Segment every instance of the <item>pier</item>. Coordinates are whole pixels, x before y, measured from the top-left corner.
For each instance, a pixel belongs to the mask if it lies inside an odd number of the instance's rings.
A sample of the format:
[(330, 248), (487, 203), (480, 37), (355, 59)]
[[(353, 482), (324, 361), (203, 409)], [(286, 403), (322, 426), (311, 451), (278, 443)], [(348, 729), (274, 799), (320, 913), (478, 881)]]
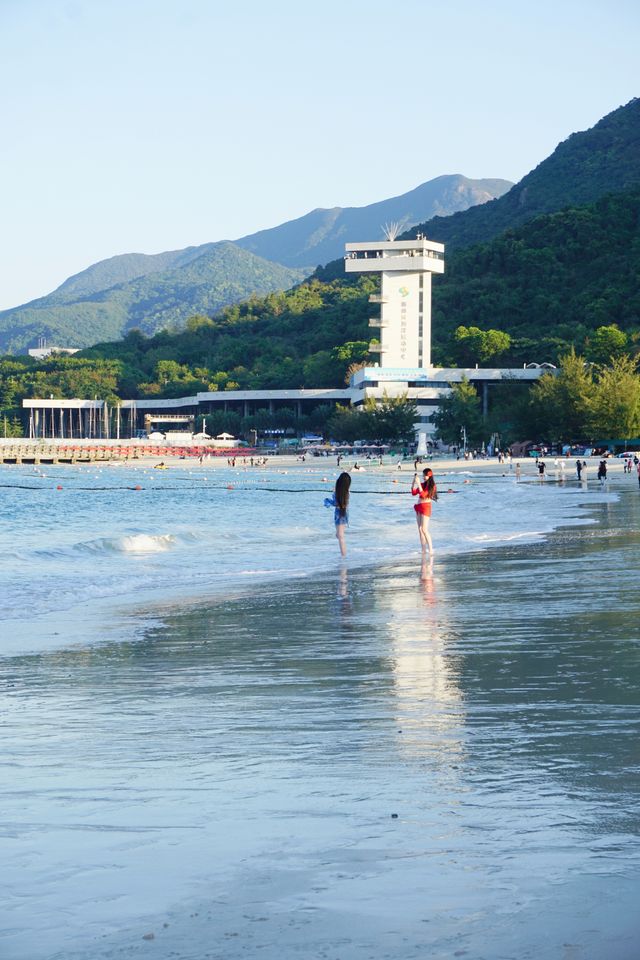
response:
[(178, 446), (171, 444), (156, 444), (145, 442), (82, 443), (70, 441), (66, 442), (17, 440), (0, 440), (0, 464), (71, 464), (138, 461), (144, 459), (177, 457), (184, 458), (244, 456), (255, 452), (246, 448), (215, 448), (210, 445), (190, 445)]

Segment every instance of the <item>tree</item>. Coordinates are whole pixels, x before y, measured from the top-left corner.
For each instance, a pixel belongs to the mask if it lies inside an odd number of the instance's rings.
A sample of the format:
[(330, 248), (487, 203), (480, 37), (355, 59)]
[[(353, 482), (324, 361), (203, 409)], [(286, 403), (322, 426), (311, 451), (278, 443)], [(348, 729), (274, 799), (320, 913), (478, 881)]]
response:
[(454, 335), (456, 359), (465, 365), (473, 365), (477, 363), (485, 363), (511, 348), (511, 337), (502, 330), (490, 329), (485, 331), (475, 326), (466, 327), (462, 325), (457, 327)]
[(609, 438), (631, 439), (640, 435), (640, 378), (637, 373), (635, 361), (628, 357), (622, 356), (611, 360), (610, 364), (599, 371), (592, 407), (592, 425), (595, 432), (602, 437)]
[(628, 336), (615, 324), (600, 326), (587, 340), (585, 346), (587, 356), (590, 361), (602, 364), (608, 363), (611, 359), (620, 357), (626, 353), (629, 344)]
[(368, 412), (354, 407), (337, 405), (335, 412), (329, 419), (327, 423), (327, 431), (330, 438), (350, 442), (359, 439), (368, 439), (374, 436), (372, 420)]
[(540, 438), (570, 442), (590, 436), (593, 416), (592, 412), (595, 395), (595, 387), (592, 369), (584, 360), (572, 350), (561, 358), (558, 374), (546, 373), (532, 387), (530, 405)]
[(405, 393), (397, 397), (389, 397), (385, 392), (381, 401), (377, 403), (373, 397), (365, 401), (365, 409), (370, 419), (374, 437), (383, 442), (392, 442), (413, 441), (415, 434), (415, 423), (418, 417), (416, 403)]
[(440, 400), (439, 407), (433, 418), (437, 434), (445, 443), (456, 444), (460, 442), (461, 432), (464, 427), (468, 442), (474, 445), (480, 444), (485, 434), (485, 430), (482, 417), (480, 399), (474, 387), (465, 377), (460, 383), (451, 385), (451, 393)]

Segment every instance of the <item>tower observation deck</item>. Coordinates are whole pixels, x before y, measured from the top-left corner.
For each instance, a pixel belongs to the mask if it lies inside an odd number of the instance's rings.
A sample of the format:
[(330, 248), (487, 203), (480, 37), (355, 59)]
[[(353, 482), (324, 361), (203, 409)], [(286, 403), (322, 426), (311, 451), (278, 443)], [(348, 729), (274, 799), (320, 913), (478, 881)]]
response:
[(431, 368), (431, 275), (444, 273), (444, 245), (419, 236), (416, 240), (402, 241), (388, 240), (384, 241), (346, 244), (345, 272), (381, 273), (381, 295), (372, 295), (369, 302), (380, 306), (379, 316), (370, 318), (369, 326), (379, 331), (379, 341), (371, 344), (371, 352), (380, 353), (380, 367)]

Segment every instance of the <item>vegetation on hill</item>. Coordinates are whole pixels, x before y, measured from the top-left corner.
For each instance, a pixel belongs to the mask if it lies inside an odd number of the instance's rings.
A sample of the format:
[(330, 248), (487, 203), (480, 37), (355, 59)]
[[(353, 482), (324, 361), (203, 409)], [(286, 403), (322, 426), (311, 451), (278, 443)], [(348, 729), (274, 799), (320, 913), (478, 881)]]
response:
[(316, 210), (296, 220), (231, 242), (219, 242), (151, 255), (130, 253), (102, 260), (70, 278), (48, 296), (0, 313), (0, 348), (13, 352), (36, 344), (41, 336), (60, 346), (82, 347), (123, 336), (135, 326), (150, 334), (163, 329), (180, 329), (189, 316), (198, 313), (213, 315), (227, 305), (253, 295), (288, 288), (312, 272), (314, 265), (332, 258), (344, 249), (345, 239), (357, 240), (380, 235), (384, 221), (398, 221), (408, 226), (435, 213), (447, 214), (502, 194), (512, 185), (506, 180), (472, 180), (456, 175), (436, 178), (406, 194), (360, 208)]
[(177, 396), (198, 390), (267, 389), (330, 386), (343, 386), (346, 371), (351, 364), (364, 362), (368, 354), (368, 295), (377, 289), (375, 280), (365, 277), (353, 284), (337, 281), (327, 285), (312, 280), (289, 291), (251, 299), (224, 309), (216, 319), (200, 315), (190, 318), (184, 331), (173, 334), (163, 332), (148, 338), (133, 330), (122, 341), (96, 345), (82, 354), (88, 359), (118, 359), (122, 364), (121, 390), (123, 396)]
[[(472, 365), (499, 362), (501, 366), (518, 366), (525, 362), (554, 361), (574, 347), (591, 362), (603, 364), (613, 357), (634, 356), (640, 347), (640, 190), (604, 198), (592, 205), (542, 217), (487, 244), (456, 253), (449, 259), (448, 272), (434, 283), (434, 362), (446, 365)], [(183, 332), (148, 335), (132, 329), (123, 340), (99, 344), (75, 357), (54, 357), (40, 365), (27, 358), (9, 358), (0, 364), (0, 403), (10, 414), (23, 396), (174, 397), (205, 390), (264, 389), (342, 386), (349, 369), (368, 360), (370, 294), (378, 289), (375, 277), (365, 276), (325, 282), (311, 279), (284, 293), (274, 293), (225, 308), (214, 319), (201, 314), (190, 317)]]
[[(640, 185), (640, 99), (636, 98), (606, 116), (589, 130), (573, 134), (558, 146), (554, 152), (506, 193), (497, 199), (445, 217), (437, 216), (415, 225), (401, 237), (408, 240), (420, 233), (446, 245), (448, 265), (453, 251), (489, 241), (508, 230), (518, 227), (539, 216), (559, 211), (571, 206), (587, 205), (611, 193), (624, 192)], [(343, 262), (339, 259), (326, 264), (313, 275), (322, 280), (331, 280), (343, 274)]]
[(101, 273), (100, 278), (77, 276), (69, 288), (65, 284), (51, 295), (13, 310), (0, 312), (0, 349), (14, 351), (36, 344), (41, 336), (61, 346), (85, 347), (102, 340), (116, 340), (134, 326), (150, 334), (161, 328), (178, 328), (194, 313), (215, 314), (227, 305), (255, 293), (260, 294), (289, 287), (304, 275), (301, 271), (266, 261), (230, 243), (216, 243), (183, 254), (169, 268), (154, 271), (108, 288), (91, 292), (92, 285), (104, 282), (108, 274)]
[(488, 203), (445, 218), (436, 217), (415, 226), (407, 235), (413, 237), (419, 232), (448, 245), (449, 250), (487, 241), (506, 230), (520, 225), (540, 215), (557, 211), (571, 205), (585, 205), (609, 193), (624, 191), (640, 184), (640, 98), (635, 98), (627, 104), (610, 113), (589, 130), (573, 134), (559, 145), (556, 150), (502, 197)]
[[(640, 189), (605, 197), (593, 204), (541, 217), (486, 244), (455, 252), (448, 260), (446, 275), (433, 287), (433, 327), (438, 359), (442, 362), (462, 362), (463, 355), (454, 335), (457, 327), (495, 328), (511, 335), (511, 348), (500, 356), (501, 365), (549, 361), (554, 362), (572, 346), (585, 351), (590, 359), (602, 361), (611, 349), (635, 350), (640, 334)], [(613, 325), (620, 329), (609, 345), (597, 329)]]

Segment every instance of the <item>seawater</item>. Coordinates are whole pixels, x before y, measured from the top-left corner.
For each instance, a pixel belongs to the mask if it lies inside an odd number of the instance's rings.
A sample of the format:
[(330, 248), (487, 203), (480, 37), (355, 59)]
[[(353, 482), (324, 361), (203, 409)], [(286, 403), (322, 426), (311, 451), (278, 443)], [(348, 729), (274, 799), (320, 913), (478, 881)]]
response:
[[(484, 960), (637, 960), (640, 938), (636, 898), (640, 880), (640, 800), (638, 792), (640, 499), (635, 478), (613, 477), (610, 490), (503, 476), (477, 467), (467, 476), (438, 474), (441, 493), (432, 524), (438, 557), (423, 575), (406, 472), (354, 474), (348, 563), (339, 561), (331, 514), (321, 504), (336, 475), (324, 464), (294, 471), (209, 471), (206, 481), (194, 466), (160, 473), (124, 469), (2, 472), (14, 486), (5, 488), (3, 581), (13, 588), (13, 607), (2, 625), (0, 757), (0, 957), (4, 960), (207, 960), (338, 958), (342, 960), (445, 960), (462, 956)], [(118, 604), (141, 611), (115, 639), (92, 627), (110, 621)], [(154, 622), (140, 584), (147, 596), (169, 600)], [(37, 628), (31, 639), (16, 628), (32, 615)]]
[[(0, 523), (0, 628), (23, 643), (22, 629), (27, 621), (30, 628), (46, 615), (64, 615), (80, 608), (84, 619), (84, 642), (106, 617), (99, 600), (119, 605), (206, 596), (274, 578), (310, 577), (335, 566), (338, 552), (333, 532), (333, 514), (322, 503), (331, 492), (338, 473), (334, 460), (286, 469), (271, 461), (266, 468), (243, 466), (225, 468), (189, 463), (162, 471), (118, 465), (58, 467), (0, 467), (3, 507)], [(431, 524), (435, 550), (441, 555), (472, 551), (513, 541), (533, 542), (561, 524), (591, 522), (582, 507), (611, 495), (594, 486), (540, 482), (532, 475), (517, 484), (513, 470), (504, 469), (504, 475), (480, 468), (448, 474), (434, 465), (440, 493)], [(348, 545), (350, 565), (401, 559), (417, 550), (418, 542), (410, 491), (412, 467), (392, 471), (368, 464), (364, 470), (353, 472)], [(94, 609), (99, 622), (89, 622)]]

